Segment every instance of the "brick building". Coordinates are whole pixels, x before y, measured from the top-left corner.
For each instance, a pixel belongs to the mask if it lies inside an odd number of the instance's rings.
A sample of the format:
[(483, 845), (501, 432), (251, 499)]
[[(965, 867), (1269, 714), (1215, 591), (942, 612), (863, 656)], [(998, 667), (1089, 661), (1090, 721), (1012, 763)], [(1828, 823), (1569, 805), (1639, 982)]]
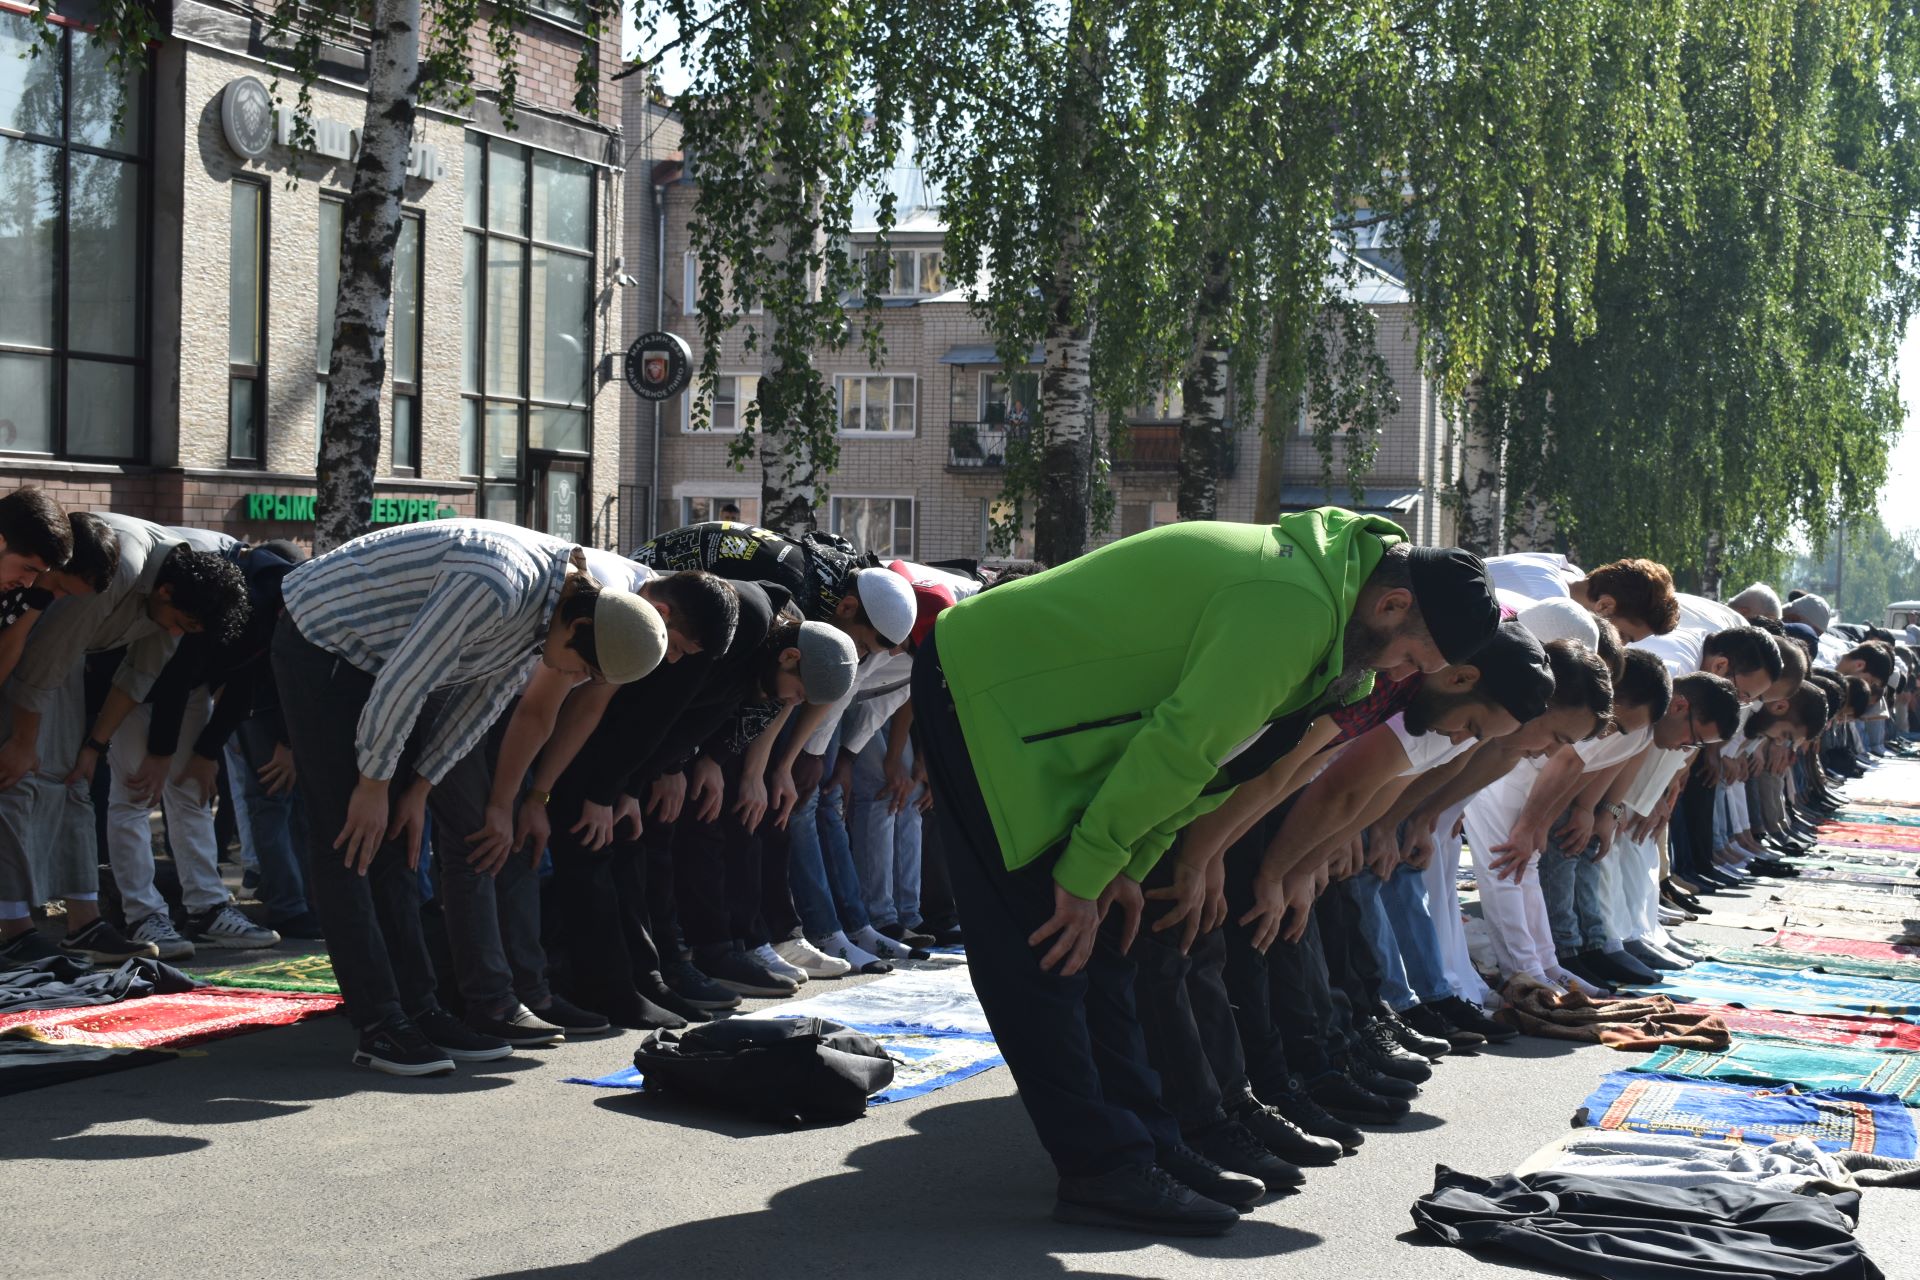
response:
[[(267, 100), (276, 72), (265, 10), (248, 0), (176, 0), (158, 9), (163, 29), (115, 127), (116, 84), (85, 36), (86, 0), (62, 0), (60, 45), (54, 56), (19, 57), (34, 33), (18, 0), (0, 0), (0, 362), (0, 484), (40, 483), (74, 508), (103, 508), (255, 538), (307, 536), (337, 277), (341, 211), (364, 107), (364, 33), (343, 25), (326, 45), (313, 103), (315, 142), (298, 164), (289, 149), (291, 120)], [(492, 93), (499, 71), (482, 34), (473, 41), (479, 98), (460, 112), (421, 107), (396, 263), (375, 519), (386, 523), (460, 512), (529, 523), (600, 545), (617, 533), (619, 401), (609, 388), (622, 344), (616, 284), (621, 247), (619, 32), (609, 31), (596, 55), (602, 70), (599, 120), (574, 110), (575, 68), (585, 41), (569, 0), (534, 0), (522, 30), (517, 127), (506, 128)]]
[[(1039, 351), (1031, 365), (1008, 378), (988, 332), (944, 271), (941, 223), (924, 195), (908, 189), (891, 239), (891, 286), (883, 302), (887, 351), (882, 367), (873, 368), (857, 345), (819, 360), (840, 396), (840, 460), (819, 523), (870, 550), (930, 560), (988, 555), (988, 524), (1001, 492), (1006, 439), (1020, 428), (1036, 401)], [(1352, 504), (1344, 484), (1322, 488), (1320, 459), (1303, 418), (1270, 448), (1263, 449), (1256, 411), (1228, 414), (1246, 425), (1234, 431), (1220, 490), (1220, 518), (1243, 520), (1334, 502), (1381, 512), (1399, 521), (1423, 544), (1449, 543), (1455, 522), (1441, 499), (1458, 473), (1458, 448), (1433, 386), (1419, 373), (1407, 294), (1388, 257), (1363, 246), (1356, 293), (1378, 316), (1379, 341), (1402, 404), (1385, 426), (1362, 503)], [(692, 401), (700, 386), (659, 406), (656, 436), (654, 407), (628, 396), (624, 548), (663, 528), (718, 516), (729, 502), (749, 521), (759, 516), (759, 468), (735, 468), (727, 456), (752, 395), (760, 360), (737, 329), (726, 337), (707, 430), (692, 430)], [(627, 290), (629, 332), (663, 328), (680, 333), (699, 352), (696, 271), (687, 233), (696, 191), (676, 150), (678, 122), (640, 86), (632, 86), (625, 111), (630, 122), (651, 111), (651, 147), (629, 146), (626, 254), (630, 263), (665, 264), (657, 287)], [(1179, 402), (1166, 397), (1131, 416), (1131, 451), (1116, 463), (1117, 506), (1111, 539), (1176, 519)]]

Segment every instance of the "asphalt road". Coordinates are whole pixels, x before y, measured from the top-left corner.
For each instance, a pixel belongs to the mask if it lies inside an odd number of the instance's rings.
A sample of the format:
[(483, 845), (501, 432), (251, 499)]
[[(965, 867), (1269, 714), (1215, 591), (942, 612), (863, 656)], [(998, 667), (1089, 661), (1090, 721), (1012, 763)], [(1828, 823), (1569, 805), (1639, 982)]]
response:
[[(1609, 1049), (1530, 1040), (1440, 1066), (1405, 1124), (1371, 1134), (1359, 1155), (1312, 1175), (1303, 1191), (1263, 1204), (1224, 1239), (1174, 1244), (1050, 1222), (1051, 1176), (1002, 1069), (830, 1129), (785, 1133), (748, 1120), (562, 1083), (566, 1075), (598, 1075), (629, 1062), (638, 1032), (579, 1042), (433, 1081), (401, 1081), (351, 1067), (348, 1025), (331, 1018), (207, 1045), (199, 1057), (0, 1099), (0, 1154), (10, 1209), (0, 1217), (0, 1258), (13, 1276), (203, 1277), (704, 1277), (1019, 1280), (1070, 1275), (1179, 1278), (1221, 1274), (1361, 1280), (1539, 1274), (1417, 1241), (1407, 1211), (1441, 1164), (1482, 1175), (1505, 1172), (1564, 1130), (1582, 1097), (1625, 1058)], [(1874, 1190), (1865, 1195), (1861, 1239), (1894, 1280), (1920, 1278), (1920, 1193)], [(1693, 926), (1693, 937), (1749, 943), (1759, 936)]]

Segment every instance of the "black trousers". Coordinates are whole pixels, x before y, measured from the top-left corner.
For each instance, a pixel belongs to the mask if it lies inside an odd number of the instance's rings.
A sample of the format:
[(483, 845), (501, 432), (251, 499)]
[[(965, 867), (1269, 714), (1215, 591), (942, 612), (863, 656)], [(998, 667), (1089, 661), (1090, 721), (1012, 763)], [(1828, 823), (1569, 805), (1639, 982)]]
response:
[(957, 928), (958, 920), (945, 849), (938, 822), (930, 817), (922, 822), (921, 869), (921, 914), (923, 931), (931, 933)]
[(1179, 1143), (1179, 1126), (1161, 1103), (1160, 1081), (1150, 1065), (1134, 1002), (1135, 965), (1118, 951), (1113, 921), (1103, 931), (1086, 968), (1070, 977), (1041, 970), (1041, 955), (1026, 939), (1053, 914), (1052, 857), (1009, 870), (992, 825), (934, 646), (931, 642), (918, 653), (913, 676), (915, 727), (936, 799), (933, 814), (948, 853), (949, 869), (967, 943), (971, 980), (1039, 1138), (1063, 1176), (1090, 1175), (1154, 1162), (1156, 1147)]
[(559, 945), (565, 950), (572, 999), (588, 1008), (604, 1010), (625, 1008), (644, 977), (651, 987), (662, 962), (651, 932), (649, 861), (644, 843), (621, 832), (609, 846), (597, 851), (587, 850), (570, 828), (579, 820), (584, 796), (564, 788), (556, 792), (550, 805), (552, 832), (548, 845), (554, 871), (550, 887), (556, 901)]
[(736, 761), (722, 765), (724, 783), (722, 811), (717, 821), (701, 822), (684, 813), (675, 826), (672, 853), (679, 920), (687, 945), (697, 954), (725, 949), (749, 939), (756, 932), (763, 882), (760, 836), (745, 830), (733, 809), (738, 793), (740, 764)]
[[(1192, 1136), (1225, 1122), (1225, 1107), (1240, 1100), (1249, 1092), (1246, 1062), (1224, 975), (1227, 946), (1224, 928), (1198, 935), (1188, 954), (1178, 950), (1178, 929), (1156, 934), (1150, 927), (1156, 913), (1150, 909), (1132, 953), (1138, 969), (1134, 992), (1151, 1064), (1161, 1080), (1163, 1097), (1184, 1135)], [(1153, 888), (1172, 879), (1158, 868), (1146, 883)]]
[(1382, 972), (1379, 960), (1368, 943), (1362, 927), (1360, 905), (1354, 896), (1353, 879), (1332, 885), (1315, 906), (1320, 918), (1320, 937), (1330, 984), (1331, 1021), (1325, 1029), (1328, 1041), (1350, 1043), (1362, 1023), (1370, 1020), (1378, 1006)]

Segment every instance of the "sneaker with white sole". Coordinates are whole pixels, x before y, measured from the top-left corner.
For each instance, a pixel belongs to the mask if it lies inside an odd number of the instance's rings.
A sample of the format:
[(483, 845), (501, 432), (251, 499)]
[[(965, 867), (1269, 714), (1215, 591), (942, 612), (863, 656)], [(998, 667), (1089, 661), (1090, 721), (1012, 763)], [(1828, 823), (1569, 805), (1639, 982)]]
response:
[(260, 949), (277, 945), (282, 940), (278, 932), (255, 924), (230, 904), (222, 904), (203, 912), (189, 915), (187, 921), (187, 936), (196, 942), (217, 948), (232, 949)]
[(130, 931), (133, 941), (153, 944), (157, 948), (158, 959), (169, 960), (192, 958), (195, 953), (194, 943), (181, 935), (166, 912), (160, 912), (138, 921)]
[(749, 954), (772, 973), (789, 979), (798, 985), (805, 984), (811, 976), (802, 969), (792, 964), (776, 952), (775, 948), (769, 944), (763, 944), (752, 949)]
[(853, 966), (846, 960), (824, 953), (803, 938), (793, 938), (774, 944), (772, 950), (786, 963), (813, 978), (836, 978), (851, 973)]

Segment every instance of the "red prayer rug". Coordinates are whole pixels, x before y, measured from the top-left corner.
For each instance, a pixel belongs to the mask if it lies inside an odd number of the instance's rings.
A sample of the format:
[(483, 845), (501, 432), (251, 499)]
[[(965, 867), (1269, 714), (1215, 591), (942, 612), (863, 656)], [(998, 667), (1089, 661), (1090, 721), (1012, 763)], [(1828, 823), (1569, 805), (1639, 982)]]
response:
[(1920, 850), (1920, 828), (1886, 824), (1830, 822), (1819, 825), (1816, 838), (1822, 846), (1846, 845), (1901, 850)]
[(1763, 1036), (1859, 1048), (1920, 1052), (1920, 1026), (1900, 1019), (1876, 1017), (1848, 1017), (1798, 1014), (1697, 1002), (1688, 1007), (1717, 1016), (1734, 1035)]
[(286, 1026), (336, 1010), (343, 1001), (336, 995), (207, 988), (172, 994), (159, 994), (104, 1005), (0, 1014), (0, 1036), (21, 1036), (50, 1043), (151, 1049), (184, 1046), (273, 1026)]
[(1839, 938), (1816, 934), (1784, 930), (1762, 945), (1771, 945), (1795, 952), (1814, 955), (1837, 955), (1891, 962), (1911, 962), (1920, 965), (1920, 946)]

